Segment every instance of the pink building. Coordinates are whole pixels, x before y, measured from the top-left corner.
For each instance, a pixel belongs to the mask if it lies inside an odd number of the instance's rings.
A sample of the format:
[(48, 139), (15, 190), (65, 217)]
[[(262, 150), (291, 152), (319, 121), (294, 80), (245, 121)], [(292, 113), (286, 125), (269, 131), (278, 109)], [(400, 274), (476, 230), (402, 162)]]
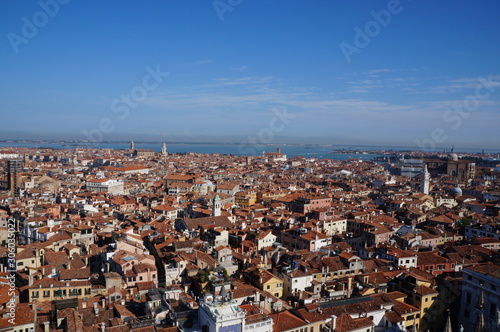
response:
[(158, 282), (158, 272), (156, 267), (154, 258), (152, 255), (132, 253), (125, 250), (119, 250), (112, 256), (110, 266), (111, 270), (119, 273), (126, 282), (127, 287), (134, 287), (139, 282), (153, 282), (157, 288)]

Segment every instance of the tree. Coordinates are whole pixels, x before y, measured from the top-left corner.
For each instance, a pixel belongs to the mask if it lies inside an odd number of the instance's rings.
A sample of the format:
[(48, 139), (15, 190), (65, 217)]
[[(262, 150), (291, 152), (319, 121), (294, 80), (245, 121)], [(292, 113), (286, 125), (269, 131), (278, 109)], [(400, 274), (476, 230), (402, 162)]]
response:
[(465, 217), (457, 221), (457, 227), (459, 227), (462, 232), (465, 228), (466, 227), (470, 225), (473, 221), (472, 217)]
[(224, 268), (223, 267), (222, 272), (223, 276), (226, 281), (229, 277), (227, 270)]

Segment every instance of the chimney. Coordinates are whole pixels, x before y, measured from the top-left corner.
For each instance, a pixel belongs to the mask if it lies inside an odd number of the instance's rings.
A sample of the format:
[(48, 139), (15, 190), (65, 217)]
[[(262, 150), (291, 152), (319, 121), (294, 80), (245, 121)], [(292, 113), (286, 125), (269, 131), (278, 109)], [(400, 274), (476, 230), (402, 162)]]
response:
[(87, 308), (87, 302), (82, 302), (82, 308), (85, 309)]
[(106, 307), (106, 299), (104, 298), (102, 298), (102, 306), (104, 310)]
[(50, 323), (49, 321), (45, 321), (44, 324), (44, 332), (49, 332), (50, 330)]
[(94, 311), (96, 316), (100, 315), (99, 314), (98, 303), (96, 302), (94, 302)]
[(122, 306), (125, 306), (125, 302), (126, 304), (125, 299), (122, 299), (121, 302), (120, 302)]
[(106, 327), (104, 322), (102, 322), (101, 325), (101, 332), (105, 332)]
[(331, 315), (331, 330), (334, 331), (335, 329), (336, 324), (337, 316), (333, 315)]

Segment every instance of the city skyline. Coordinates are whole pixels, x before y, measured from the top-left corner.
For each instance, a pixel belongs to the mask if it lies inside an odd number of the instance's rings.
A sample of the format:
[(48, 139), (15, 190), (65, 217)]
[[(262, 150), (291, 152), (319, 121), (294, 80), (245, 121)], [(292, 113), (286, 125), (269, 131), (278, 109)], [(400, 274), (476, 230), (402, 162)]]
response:
[(251, 137), (264, 144), (289, 142), (300, 143), (402, 145), (418, 148), (459, 146), (497, 149), (499, 138), (500, 73), (497, 62), (500, 50), (494, 38), (500, 31), (498, 16), (500, 4), (492, 1), (467, 2), (445, 1), (439, 3), (406, 1), (391, 1), (335, 3), (322, 1), (316, 3), (247, 1), (209, 1), (193, 6), (185, 2), (118, 3), (58, 2), (54, 0), (29, 3), (10, 2), (2, 4), (0, 58), (5, 79), (1, 82), (3, 119), (0, 125), (0, 139), (43, 138), (107, 141), (118, 139), (193, 140), (234, 141), (243, 143)]

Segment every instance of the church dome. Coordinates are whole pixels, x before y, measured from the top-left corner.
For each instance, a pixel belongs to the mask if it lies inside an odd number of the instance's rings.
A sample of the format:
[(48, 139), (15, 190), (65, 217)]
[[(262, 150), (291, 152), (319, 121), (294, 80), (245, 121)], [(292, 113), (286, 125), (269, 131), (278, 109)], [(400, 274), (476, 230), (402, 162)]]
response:
[(455, 153), (451, 153), (449, 156), (449, 160), (454, 161), (458, 161), (458, 155)]
[(451, 189), (450, 194), (455, 197), (457, 196), (461, 196), (462, 194), (462, 189), (458, 187), (454, 187), (456, 188)]

